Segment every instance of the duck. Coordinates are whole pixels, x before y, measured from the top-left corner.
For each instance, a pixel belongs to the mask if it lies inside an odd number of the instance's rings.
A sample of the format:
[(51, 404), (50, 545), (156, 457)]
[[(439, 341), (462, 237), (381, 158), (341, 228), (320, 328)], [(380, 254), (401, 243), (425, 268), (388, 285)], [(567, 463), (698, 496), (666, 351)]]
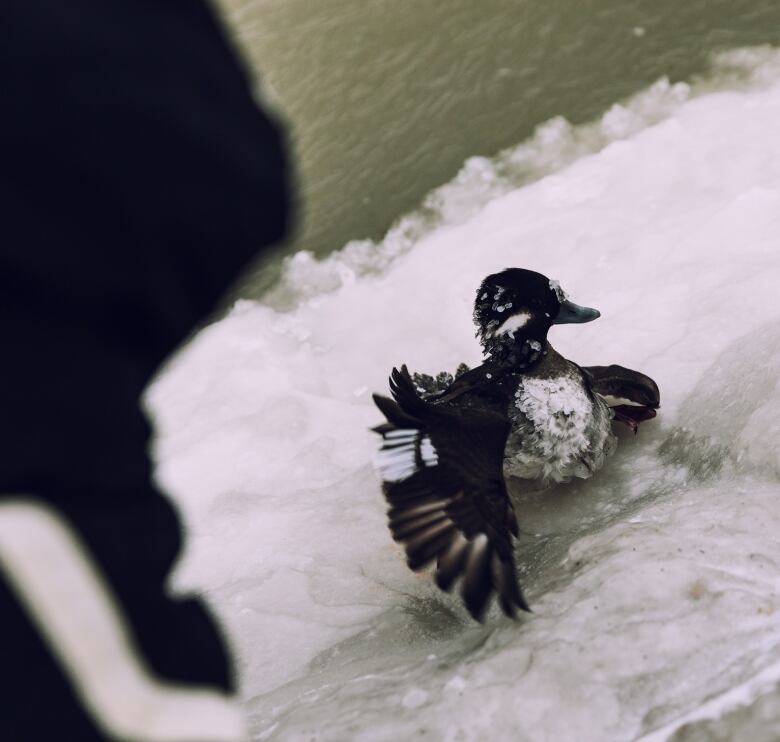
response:
[(403, 545), (408, 566), (416, 572), (435, 562), (434, 577), (437, 586), (448, 593), (459, 580), (462, 601), (472, 617), (481, 622), (494, 594), (507, 617), (530, 610), (519, 585), (515, 563), (515, 545), (520, 529), (507, 486), (508, 479), (525, 480), (537, 488), (594, 476), (617, 447), (613, 424), (623, 423), (636, 433), (640, 423), (655, 417), (661, 401), (657, 383), (647, 375), (619, 365), (581, 367), (555, 351), (546, 336), (554, 325), (588, 323), (600, 317), (598, 310), (573, 303), (557, 281), (525, 268), (509, 268), (484, 278), (477, 291), (472, 315), (485, 360), (473, 369), (461, 364), (454, 376), (444, 372), (435, 377), (410, 373), (405, 365), (391, 370), (389, 385), (392, 398), (374, 393), (373, 400), (386, 421), (372, 429), (383, 438), (375, 461), (388, 507), (388, 522), (393, 539)]

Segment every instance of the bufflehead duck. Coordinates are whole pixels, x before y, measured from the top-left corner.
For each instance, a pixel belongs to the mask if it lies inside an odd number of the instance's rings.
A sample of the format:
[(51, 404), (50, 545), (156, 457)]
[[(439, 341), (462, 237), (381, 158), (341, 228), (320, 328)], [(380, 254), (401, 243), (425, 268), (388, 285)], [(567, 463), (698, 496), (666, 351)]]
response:
[(589, 322), (601, 316), (597, 310), (573, 304), (555, 281), (533, 271), (513, 268), (488, 276), (478, 289), (473, 316), (486, 361), (474, 370), (461, 366), (457, 376), (411, 377), (405, 366), (391, 372), (390, 387), (394, 400), (374, 394), (374, 401), (388, 421), (373, 429), (384, 437), (377, 461), (389, 510), (389, 524), (394, 540), (404, 543), (409, 567), (416, 571), (435, 560), (437, 586), (446, 591), (462, 576), (462, 600), (473, 617), (480, 620), (495, 589), (504, 613), (514, 617), (517, 608), (528, 610), (517, 581), (514, 562), (514, 539), (518, 534), (517, 520), (505, 485), (507, 475), (548, 484), (592, 476), (616, 446), (611, 421), (624, 422), (635, 431), (641, 421), (654, 417), (659, 403), (659, 389), (650, 377), (617, 365), (581, 367), (559, 355), (547, 341), (547, 333), (554, 324)]

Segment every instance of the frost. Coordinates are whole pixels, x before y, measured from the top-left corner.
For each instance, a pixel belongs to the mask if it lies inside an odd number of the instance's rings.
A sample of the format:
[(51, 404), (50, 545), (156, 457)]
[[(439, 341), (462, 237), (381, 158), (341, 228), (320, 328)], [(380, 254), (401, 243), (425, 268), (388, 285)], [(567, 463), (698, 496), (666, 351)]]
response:
[(550, 289), (556, 293), (557, 298), (560, 303), (562, 303), (567, 300), (568, 297), (561, 287), (559, 281), (552, 279), (549, 282)]
[(404, 696), (402, 702), (403, 707), (409, 709), (416, 709), (423, 705), (428, 699), (428, 693), (420, 688), (411, 688)]
[(459, 675), (455, 675), (452, 679), (448, 681), (444, 687), (444, 691), (462, 692), (468, 685), (465, 679)]

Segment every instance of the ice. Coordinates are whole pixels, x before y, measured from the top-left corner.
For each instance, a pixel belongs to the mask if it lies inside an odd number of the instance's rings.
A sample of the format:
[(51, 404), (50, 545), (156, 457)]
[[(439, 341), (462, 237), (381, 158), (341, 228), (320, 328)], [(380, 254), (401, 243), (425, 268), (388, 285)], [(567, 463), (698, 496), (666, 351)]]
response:
[(266, 302), (278, 308), (289, 308), (306, 299), (351, 283), (361, 276), (384, 270), (388, 264), (407, 252), (434, 229), (463, 222), (475, 214), (494, 198), (563, 168), (586, 155), (599, 151), (610, 143), (627, 138), (668, 116), (689, 99), (716, 90), (761, 85), (776, 78), (780, 70), (780, 57), (772, 47), (753, 47), (720, 53), (713, 58), (711, 74), (690, 83), (671, 83), (664, 77), (626, 102), (614, 104), (598, 121), (574, 127), (562, 117), (556, 117), (539, 126), (531, 139), (491, 157), (470, 157), (453, 180), (430, 193), (419, 211), (401, 217), (379, 244), (366, 240), (355, 240), (324, 260), (317, 260), (312, 253), (303, 250), (285, 261), (280, 282), (266, 297)]
[[(357, 263), (344, 253), (309, 273), (289, 271), (270, 305), (241, 302), (228, 317), (202, 331), (149, 391), (148, 401), (158, 425), (158, 476), (179, 504), (190, 538), (176, 577), (176, 588), (203, 590), (224, 622), (235, 649), (254, 739), (393, 740), (424, 736), (439, 740), (662, 739), (699, 739), (711, 728), (741, 739), (740, 730), (769, 729), (766, 709), (778, 708), (775, 670), (780, 662), (780, 299), (780, 150), (780, 64), (769, 50), (732, 52), (718, 75), (675, 100), (648, 91), (609, 114), (611, 140), (604, 137), (605, 120), (582, 128), (560, 126), (516, 149), (546, 163), (530, 181), (506, 179), (492, 191), (464, 191), (457, 182), (438, 191), (439, 219), (395, 251), (366, 247)], [(663, 400), (658, 419), (643, 424), (637, 437), (621, 430), (618, 451), (592, 479), (573, 482), (540, 494), (513, 487), (521, 530), (518, 569), (534, 613), (512, 623), (493, 608), (483, 626), (472, 622), (456, 597), (440, 593), (427, 576), (410, 573), (388, 533), (378, 479), (371, 466), (379, 439), (367, 429), (382, 419), (364, 389), (386, 392), (388, 369), (399, 362), (430, 374), (480, 360), (471, 320), (471, 301), (483, 277), (509, 266), (527, 267), (557, 278), (575, 301), (600, 308), (603, 316), (592, 324), (554, 327), (549, 338), (558, 351), (584, 365), (617, 363), (647, 372), (659, 383)], [(574, 146), (597, 128), (599, 146)], [(494, 161), (482, 174), (487, 184), (500, 169)]]

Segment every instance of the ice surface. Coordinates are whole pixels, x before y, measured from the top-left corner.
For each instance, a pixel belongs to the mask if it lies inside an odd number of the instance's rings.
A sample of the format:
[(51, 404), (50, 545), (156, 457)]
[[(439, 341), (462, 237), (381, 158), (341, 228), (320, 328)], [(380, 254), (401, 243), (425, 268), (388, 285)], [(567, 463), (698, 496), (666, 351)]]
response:
[[(770, 727), (764, 717), (778, 702), (771, 689), (754, 680), (780, 664), (780, 299), (780, 90), (777, 57), (766, 51), (732, 53), (730, 78), (701, 83), (698, 95), (669, 106), (667, 96), (615, 110), (612, 126), (626, 134), (566, 157), (538, 180), (465, 198), (455, 183), (441, 189), (438, 223), (389, 257), (363, 252), (365, 271), (345, 253), (323, 268), (334, 281), (289, 271), (273, 305), (296, 306), (289, 312), (246, 302), (198, 336), (151, 389), (148, 400), (159, 426), (159, 477), (179, 503), (191, 537), (175, 585), (204, 590), (229, 630), (239, 661), (244, 699), (255, 739), (626, 740), (649, 734), (664, 740), (686, 721), (676, 740), (701, 739), (709, 722), (727, 730)], [(484, 626), (472, 623), (456, 598), (439, 593), (428, 577), (411, 574), (387, 531), (378, 480), (371, 467), (378, 440), (367, 428), (381, 421), (368, 392), (385, 389), (388, 369), (401, 361), (429, 374), (479, 360), (471, 322), (471, 301), (483, 276), (509, 266), (527, 267), (558, 278), (575, 301), (599, 307), (603, 317), (592, 324), (554, 327), (549, 338), (560, 352), (584, 365), (617, 363), (642, 370), (659, 381), (663, 405), (658, 418), (643, 425), (637, 438), (621, 431), (618, 451), (595, 477), (540, 494), (518, 491), (519, 570), (534, 613), (513, 623), (492, 610)], [(539, 136), (522, 151), (558, 163), (560, 139)], [(585, 134), (569, 128), (570, 142)]]

